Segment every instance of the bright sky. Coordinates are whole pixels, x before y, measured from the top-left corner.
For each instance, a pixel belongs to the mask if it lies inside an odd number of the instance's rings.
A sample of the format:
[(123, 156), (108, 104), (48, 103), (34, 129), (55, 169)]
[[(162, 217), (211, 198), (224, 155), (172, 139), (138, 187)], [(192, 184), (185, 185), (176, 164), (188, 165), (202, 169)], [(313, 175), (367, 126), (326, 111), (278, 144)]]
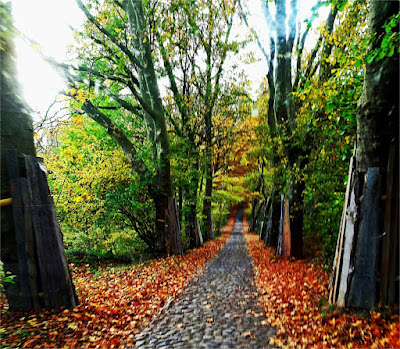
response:
[[(68, 26), (78, 27), (83, 21), (84, 16), (77, 6), (74, 0), (12, 0), (12, 6), (15, 25), (21, 32), (39, 43), (45, 53), (60, 61), (64, 60), (66, 55), (66, 46), (72, 42), (72, 31)], [(18, 38), (15, 43), (17, 56), (17, 68), (25, 99), (33, 109), (41, 111), (46, 110), (56, 96), (58, 91), (64, 87), (65, 83), (58, 73), (53, 70), (50, 65), (43, 61), (37, 53), (22, 38)]]
[[(23, 33), (39, 43), (45, 53), (60, 61), (64, 60), (66, 56), (66, 46), (72, 42), (72, 32), (69, 26), (76, 28), (83, 22), (84, 16), (77, 6), (74, 0), (12, 0), (13, 14), (16, 27)], [(48, 64), (44, 62), (34, 50), (20, 38), (16, 40), (17, 68), (25, 99), (34, 110), (44, 112), (52, 102), (59, 91), (64, 88), (65, 82)], [(253, 88), (257, 89), (267, 72), (265, 61), (256, 44), (252, 43), (249, 48), (254, 51), (259, 58), (258, 62), (245, 67), (248, 77), (253, 83)], [(261, 9), (261, 0), (242, 0), (244, 4), (249, 4), (249, 9), (252, 14), (249, 22), (253, 25), (261, 37), (266, 29), (265, 21)], [(302, 0), (303, 5), (300, 10), (303, 20), (317, 0)], [(249, 33), (244, 25), (234, 30)], [(327, 13), (326, 9), (321, 14), (321, 18), (326, 18)]]

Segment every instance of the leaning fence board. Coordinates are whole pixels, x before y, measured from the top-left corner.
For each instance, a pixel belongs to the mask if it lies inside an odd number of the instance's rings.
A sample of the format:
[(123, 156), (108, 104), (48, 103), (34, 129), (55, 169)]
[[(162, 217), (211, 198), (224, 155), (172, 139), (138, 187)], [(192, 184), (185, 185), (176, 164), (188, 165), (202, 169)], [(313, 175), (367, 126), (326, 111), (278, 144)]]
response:
[(379, 226), (380, 186), (380, 170), (377, 166), (368, 169), (363, 192), (363, 197), (360, 210), (360, 225), (358, 229), (357, 244), (355, 258), (354, 272), (351, 281), (347, 302), (352, 305), (364, 308), (369, 308), (375, 305), (376, 297), (376, 280), (375, 276), (376, 270), (377, 242), (379, 231)]
[(348, 285), (348, 280), (350, 269), (350, 260), (352, 249), (353, 249), (355, 228), (355, 221), (357, 217), (356, 187), (356, 182), (354, 179), (350, 195), (349, 204), (346, 210), (344, 226), (344, 247), (342, 257), (342, 267), (337, 269), (337, 279), (339, 282), (339, 287), (338, 294), (336, 302), (337, 306), (344, 307), (345, 303)]
[(339, 277), (341, 269), (342, 261), (343, 246), (345, 226), (345, 222), (346, 212), (349, 205), (350, 190), (354, 171), (355, 169), (355, 152), (356, 148), (354, 146), (353, 155), (350, 159), (347, 184), (341, 219), (340, 227), (337, 242), (336, 249), (329, 287), (329, 296), (328, 298), (331, 303), (335, 303), (337, 296), (337, 291), (339, 283)]
[(390, 289), (389, 268), (390, 260), (392, 256), (391, 250), (391, 246), (393, 238), (392, 234), (397, 234), (392, 229), (392, 200), (394, 181), (393, 179), (394, 175), (394, 164), (395, 158), (394, 144), (390, 149), (389, 153), (387, 170), (386, 189), (386, 196), (384, 216), (384, 233), (382, 239), (382, 255), (380, 273), (380, 299), (383, 304), (387, 304), (388, 299), (387, 295), (389, 287)]
[(70, 277), (67, 266), (60, 232), (51, 199), (45, 173), (34, 156), (25, 156), (27, 175), (29, 187), (29, 195), (32, 211), (32, 219), (38, 262), (43, 289), (44, 303), (47, 308), (57, 308), (62, 306), (71, 307), (76, 306), (76, 297)]
[(20, 302), (20, 310), (28, 310), (32, 309), (32, 305), (30, 285), (26, 282), (29, 278), (28, 264), (25, 247), (26, 242), (25, 239), (25, 230), (22, 195), (22, 185), (19, 176), (19, 166), (16, 150), (11, 150), (7, 151), (6, 158), (9, 176), (10, 178), (10, 186), (12, 198), (12, 207), (15, 233), (17, 245), (17, 249), (19, 276), (19, 280), (17, 280), (17, 284), (21, 293)]
[(29, 194), (28, 183), (26, 178), (21, 178), (22, 197), (22, 201), (24, 209), (25, 229), (25, 233), (26, 253), (28, 266), (29, 276), (29, 281), (31, 292), (32, 301), (34, 310), (38, 310), (40, 308), (40, 304), (37, 286), (38, 284), (38, 277), (35, 259), (35, 245), (33, 233), (32, 223), (32, 219), (30, 207)]

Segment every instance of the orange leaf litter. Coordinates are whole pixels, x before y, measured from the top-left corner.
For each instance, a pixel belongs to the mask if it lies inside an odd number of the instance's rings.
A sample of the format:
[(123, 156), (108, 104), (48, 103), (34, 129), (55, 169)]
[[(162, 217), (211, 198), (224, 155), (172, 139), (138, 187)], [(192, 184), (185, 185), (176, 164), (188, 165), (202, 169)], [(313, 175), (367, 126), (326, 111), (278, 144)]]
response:
[[(260, 301), (267, 318), (265, 325), (270, 325), (277, 328), (277, 335), (271, 339), (270, 343), (285, 348), (400, 348), (399, 327), (399, 315), (388, 310), (384, 312), (371, 311), (363, 316), (348, 312), (331, 309), (328, 313), (321, 304), (321, 299), (327, 298), (328, 290), (328, 276), (321, 266), (302, 260), (297, 260), (275, 257), (273, 249), (265, 247), (263, 242), (254, 233), (245, 233), (246, 243), (254, 263), (255, 281), (261, 295)], [(248, 225), (246, 224), (244, 231), (248, 232)]]
[(223, 236), (207, 242), (199, 248), (190, 250), (183, 256), (172, 256), (152, 260), (142, 265), (131, 265), (129, 269), (113, 268), (107, 268), (97, 273), (93, 273), (85, 266), (78, 267), (71, 265), (72, 275), (79, 299), (80, 305), (71, 310), (41, 311), (25, 313), (7, 312), (7, 303), (3, 294), (1, 300), (1, 308), (2, 312), (0, 330), (2, 347), (46, 348), (50, 347), (65, 348), (77, 347), (82, 348), (91, 348), (98, 347), (107, 348), (132, 346), (135, 342), (134, 335), (144, 328), (156, 314), (160, 312), (171, 299), (175, 298), (204, 265), (220, 251), (229, 238), (234, 222), (232, 213), (227, 224), (221, 230)]

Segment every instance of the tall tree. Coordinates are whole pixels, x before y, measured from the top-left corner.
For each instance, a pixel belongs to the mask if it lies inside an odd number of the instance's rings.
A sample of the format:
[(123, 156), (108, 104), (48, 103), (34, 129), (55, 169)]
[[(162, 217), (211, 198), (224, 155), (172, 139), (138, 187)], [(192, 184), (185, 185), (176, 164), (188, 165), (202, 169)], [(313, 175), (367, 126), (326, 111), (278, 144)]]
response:
[[(0, 23), (2, 30), (0, 37), (1, 61), (0, 59), (1, 86), (0, 91), (1, 141), (1, 256), (5, 271), (15, 275), (15, 284), (6, 283), (6, 292), (10, 310), (27, 311), (43, 307), (54, 308), (62, 306), (70, 308), (76, 306), (77, 300), (66, 260), (60, 233), (49, 196), (45, 173), (38, 169), (34, 144), (32, 120), (29, 114), (29, 109), (21, 97), (21, 93), (18, 83), (15, 79), (16, 74), (13, 42), (14, 30), (11, 17), (11, 7), (9, 3), (0, 2)], [(37, 181), (33, 181), (28, 172), (39, 170), (42, 182), (45, 186), (39, 187)], [(38, 218), (48, 226), (44, 227), (38, 224)], [(20, 160), (25, 156), (26, 165), (22, 165)], [(11, 150), (15, 155), (9, 156)], [(11, 206), (8, 199), (12, 197)]]
[[(153, 29), (157, 40), (164, 68), (170, 84), (171, 96), (174, 106), (169, 109), (171, 112), (168, 118), (176, 134), (187, 146), (187, 158), (196, 159), (189, 170), (191, 174), (190, 184), (186, 186), (185, 193), (190, 204), (189, 235), (193, 230), (196, 213), (196, 194), (200, 183), (199, 170), (203, 171), (205, 179), (205, 197), (203, 201), (203, 213), (207, 239), (212, 238), (211, 202), (214, 172), (213, 165), (213, 141), (214, 127), (213, 118), (218, 99), (226, 92), (222, 88), (223, 83), (224, 65), (229, 52), (235, 52), (238, 44), (230, 39), (231, 28), (236, 7), (236, 0), (227, 0), (217, 3), (206, 0), (201, 0), (190, 2), (173, 1), (159, 7), (159, 22), (154, 23)], [(204, 144), (204, 151), (200, 152), (200, 146)], [(190, 241), (195, 241), (193, 236)]]
[[(153, 235), (156, 242), (153, 247), (159, 252), (179, 254), (183, 252), (179, 222), (173, 197), (170, 163), (170, 148), (164, 110), (157, 82), (152, 53), (152, 37), (141, 0), (127, 0), (122, 3), (105, 1), (101, 4), (89, 1), (87, 7), (82, 1), (77, 0), (78, 5), (87, 17), (85, 33), (81, 33), (82, 47), (78, 48), (80, 66), (52, 63), (61, 68), (72, 86), (68, 94), (76, 101), (75, 106), (106, 129), (109, 135), (114, 138), (130, 160), (133, 168), (139, 175), (153, 200), (156, 214)], [(129, 118), (141, 118), (147, 130), (147, 136), (152, 146), (152, 158), (151, 163), (146, 162), (136, 144), (131, 140), (127, 126)], [(88, 53), (89, 44), (92, 50)]]
[[(292, 0), (288, 2), (284, 0), (265, 1), (261, 2), (268, 30), (266, 34), (268, 45), (268, 51), (264, 48), (255, 32), (256, 39), (267, 61), (268, 69), (267, 75), (269, 98), (268, 114), (267, 118), (269, 132), (272, 140), (278, 138), (282, 145), (289, 179), (283, 187), (276, 179), (276, 191), (286, 191), (290, 209), (290, 245), (283, 249), (286, 255), (302, 257), (303, 253), (303, 193), (306, 185), (299, 175), (307, 163), (307, 148), (294, 140), (297, 128), (297, 113), (299, 101), (294, 99), (292, 92), (304, 87), (304, 83), (316, 72), (320, 62), (330, 54), (332, 47), (323, 35), (319, 39), (307, 64), (307, 69), (303, 73), (302, 62), (305, 57), (304, 45), (313, 22), (316, 16), (315, 12), (321, 4), (317, 4), (309, 18), (305, 22), (305, 26), (300, 23), (298, 8), (301, 0)], [(329, 17), (324, 27), (326, 33), (330, 33), (333, 29), (333, 24), (342, 1), (337, 1), (332, 5)], [(278, 155), (278, 149), (274, 145), (272, 159), (273, 166), (277, 166), (282, 160)], [(274, 211), (277, 211), (277, 200), (275, 199)], [(270, 9), (274, 7), (274, 14)]]
[[(337, 254), (344, 256), (336, 261), (336, 267), (341, 271), (335, 283), (340, 285), (338, 294), (332, 299), (342, 306), (354, 306), (370, 308), (379, 302), (389, 304), (398, 300), (398, 258), (399, 250), (398, 203), (399, 198), (398, 173), (399, 129), (399, 37), (398, 19), (399, 15), (399, 3), (394, 1), (382, 1), (372, 0), (370, 4), (369, 19), (369, 29), (372, 42), (366, 64), (363, 91), (358, 103), (357, 114), (357, 139), (354, 171), (348, 185), (349, 201), (346, 205), (344, 240), (345, 248), (343, 252), (340, 246), (337, 247)], [(350, 261), (344, 265), (343, 260)]]

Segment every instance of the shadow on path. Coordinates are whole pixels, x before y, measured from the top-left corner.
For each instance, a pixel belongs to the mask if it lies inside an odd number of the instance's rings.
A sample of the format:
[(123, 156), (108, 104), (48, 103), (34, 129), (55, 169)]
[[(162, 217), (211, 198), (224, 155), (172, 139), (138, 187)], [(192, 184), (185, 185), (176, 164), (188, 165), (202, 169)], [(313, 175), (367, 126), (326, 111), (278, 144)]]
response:
[(262, 308), (258, 303), (259, 294), (253, 282), (253, 268), (251, 258), (248, 254), (243, 233), (243, 223), (244, 209), (241, 203), (236, 213), (234, 226), (229, 240), (223, 249), (218, 253), (217, 257), (206, 264), (205, 272), (199, 276), (197, 280), (193, 279), (168, 310), (153, 321), (151, 325), (140, 334), (136, 336), (136, 348), (142, 348), (269, 348), (269, 338), (274, 335), (274, 329), (260, 324), (265, 318)]

